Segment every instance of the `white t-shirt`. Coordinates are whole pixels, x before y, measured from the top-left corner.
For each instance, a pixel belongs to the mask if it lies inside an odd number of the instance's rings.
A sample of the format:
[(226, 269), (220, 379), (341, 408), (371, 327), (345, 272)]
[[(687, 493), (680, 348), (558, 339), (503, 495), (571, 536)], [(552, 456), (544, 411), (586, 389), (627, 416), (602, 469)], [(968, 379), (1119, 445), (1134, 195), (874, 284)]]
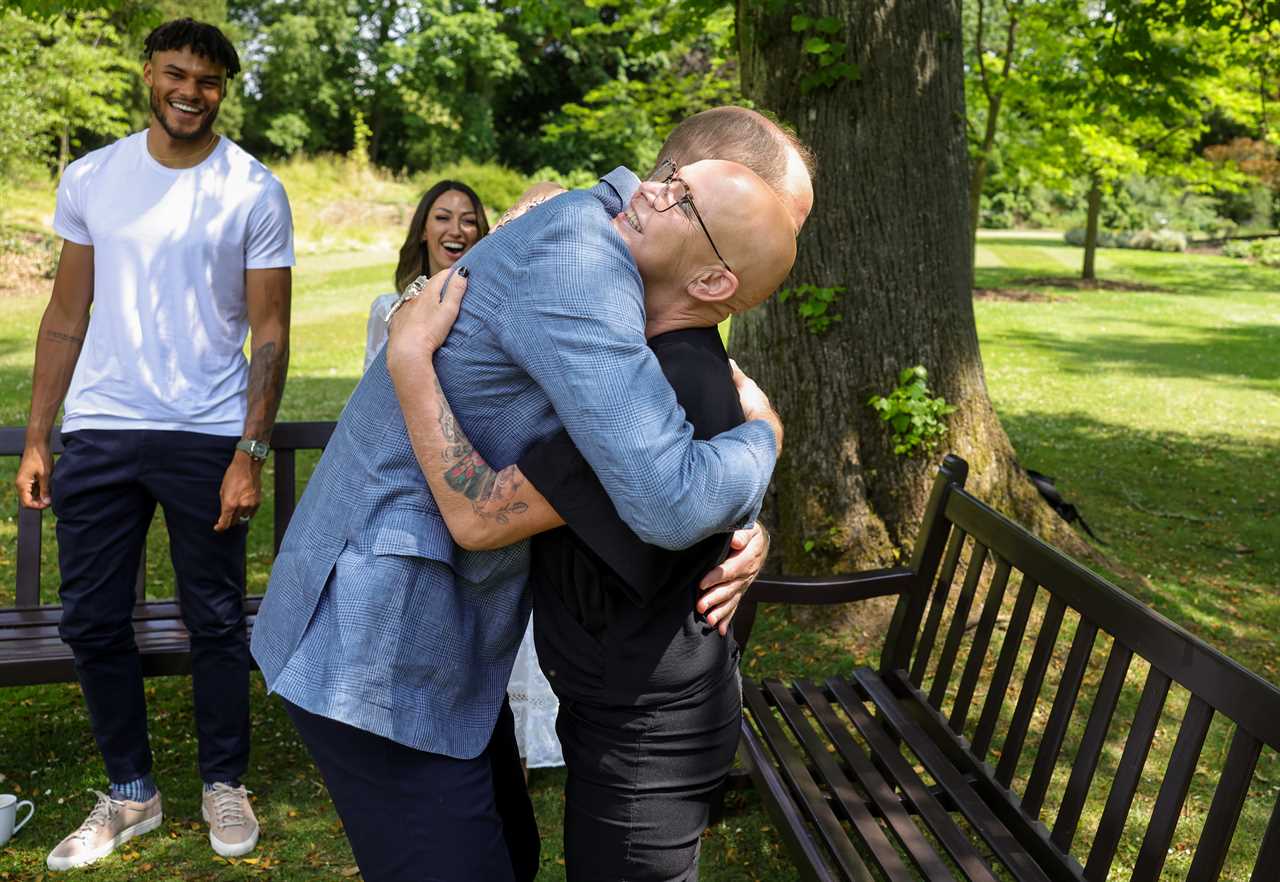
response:
[(284, 188), (267, 168), (224, 136), (208, 157), (192, 169), (169, 169), (154, 160), (147, 149), (145, 130), (82, 157), (67, 167), (59, 185), (53, 229), (66, 240), (94, 247), (94, 291), (88, 331), (65, 401), (64, 431), (83, 429), (163, 429), (240, 436), (245, 418), (248, 366), (242, 350), (249, 329), (244, 280), (246, 270), (294, 266), (291, 213)]

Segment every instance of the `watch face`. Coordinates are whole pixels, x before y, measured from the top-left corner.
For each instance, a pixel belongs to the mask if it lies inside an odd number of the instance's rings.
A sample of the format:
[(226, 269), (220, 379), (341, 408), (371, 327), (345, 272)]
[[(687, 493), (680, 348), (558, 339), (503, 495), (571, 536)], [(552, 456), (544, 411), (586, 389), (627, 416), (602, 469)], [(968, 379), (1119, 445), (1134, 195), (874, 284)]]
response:
[(237, 444), (237, 448), (244, 451), (252, 458), (256, 460), (264, 460), (267, 456), (270, 450), (269, 446), (264, 442), (246, 439), (241, 441)]

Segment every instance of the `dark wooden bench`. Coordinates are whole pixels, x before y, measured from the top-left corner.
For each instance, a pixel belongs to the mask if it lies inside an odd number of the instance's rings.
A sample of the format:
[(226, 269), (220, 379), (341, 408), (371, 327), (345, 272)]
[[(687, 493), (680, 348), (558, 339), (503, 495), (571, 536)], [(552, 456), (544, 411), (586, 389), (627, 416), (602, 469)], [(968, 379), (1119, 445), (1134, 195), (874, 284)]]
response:
[[(0, 609), (0, 687), (76, 680), (71, 652), (60, 639), (57, 630), (62, 607), (40, 603), (41, 528), (43, 511), (20, 508), (17, 514), (16, 607)], [(189, 641), (177, 600), (146, 600), (144, 583), (145, 557), (137, 578), (134, 629), (145, 676), (185, 674), (190, 672)], [(334, 428), (331, 422), (277, 423), (273, 433), (273, 481), (274, 551), (278, 548), (296, 504), (296, 452), (324, 448)], [(19, 457), (24, 447), (24, 428), (0, 428), (0, 456)], [(261, 597), (248, 595), (245, 600), (251, 628)], [(54, 454), (62, 452), (58, 433), (54, 432)], [(11, 481), (18, 463), (11, 459), (13, 467), (5, 473)]]
[(1280, 690), (1073, 561), (963, 491), (968, 465), (948, 456), (936, 481), (910, 566), (793, 586), (794, 597), (774, 581), (750, 592), (734, 628), (745, 643), (758, 602), (827, 603), (886, 593), (900, 594), (877, 669), (866, 667), (823, 682), (747, 682), (740, 755), (804, 878), (822, 880), (1090, 880), (1280, 880), (1280, 761)]

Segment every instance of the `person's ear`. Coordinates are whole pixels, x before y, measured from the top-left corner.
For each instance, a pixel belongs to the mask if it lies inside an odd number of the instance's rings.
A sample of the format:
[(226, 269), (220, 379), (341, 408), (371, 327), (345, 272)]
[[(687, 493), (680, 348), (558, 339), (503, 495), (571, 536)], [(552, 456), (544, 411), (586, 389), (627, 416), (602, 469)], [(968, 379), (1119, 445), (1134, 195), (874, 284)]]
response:
[(688, 294), (695, 299), (710, 303), (722, 303), (731, 299), (738, 290), (738, 279), (731, 271), (719, 266), (705, 268), (698, 272), (689, 282), (686, 287)]
[(152, 65), (150, 59), (144, 63), (143, 70), (143, 76), (144, 82), (149, 89), (153, 86), (152, 75)]

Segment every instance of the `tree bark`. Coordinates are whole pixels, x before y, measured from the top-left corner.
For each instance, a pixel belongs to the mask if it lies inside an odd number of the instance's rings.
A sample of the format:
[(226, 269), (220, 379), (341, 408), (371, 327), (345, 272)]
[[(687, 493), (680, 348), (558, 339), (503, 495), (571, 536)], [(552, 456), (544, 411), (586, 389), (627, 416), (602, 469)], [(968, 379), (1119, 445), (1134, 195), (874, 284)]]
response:
[(1095, 265), (1101, 198), (1101, 187), (1096, 178), (1091, 180), (1087, 198), (1087, 212), (1082, 273), (1082, 278), (1086, 280), (1096, 280)]
[[(815, 208), (801, 235), (797, 262), (787, 285), (844, 286), (835, 308), (843, 317), (820, 336), (808, 331), (793, 303), (776, 299), (733, 320), (731, 349), (742, 366), (765, 387), (786, 423), (786, 449), (775, 474), (766, 519), (775, 528), (773, 565), (792, 573), (821, 573), (895, 563), (909, 552), (941, 454), (952, 450), (971, 463), (970, 487), (985, 499), (1075, 554), (1088, 548), (1060, 523), (1023, 474), (987, 395), (972, 306), (962, 54), (958, 5), (952, 2), (804, 0), (777, 12), (777, 4), (739, 0), (737, 9), (742, 83), (745, 94), (792, 126), (818, 157)], [(895, 456), (889, 431), (866, 402), (871, 395), (892, 391), (903, 367), (926, 365), (932, 392), (958, 407), (941, 444), (925, 456)], [(791, 14), (839, 18), (844, 30), (830, 39), (847, 43), (861, 78), (802, 94), (798, 84), (815, 64), (801, 49), (806, 35), (791, 30)]]

